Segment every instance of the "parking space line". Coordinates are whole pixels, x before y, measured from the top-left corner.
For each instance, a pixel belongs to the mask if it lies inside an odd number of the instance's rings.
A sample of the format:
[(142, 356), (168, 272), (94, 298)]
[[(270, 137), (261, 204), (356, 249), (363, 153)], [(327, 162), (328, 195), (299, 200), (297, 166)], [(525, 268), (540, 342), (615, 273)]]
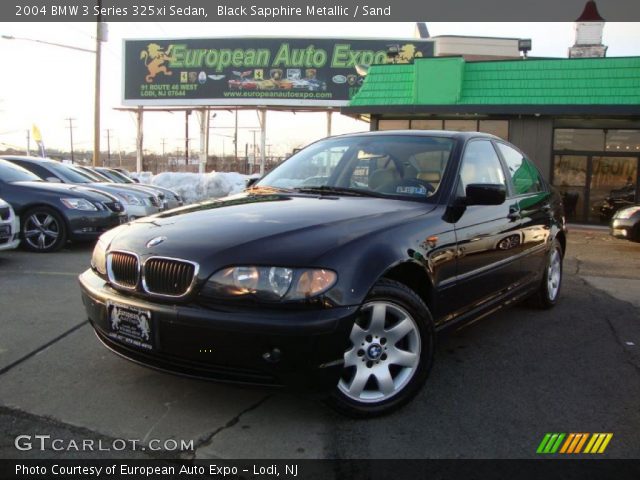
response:
[(0, 369), (0, 376), (6, 373), (16, 366), (17, 366), (32, 357), (39, 353), (47, 348), (80, 328), (85, 325), (90, 321), (86, 320), (71, 328), (48, 342), (22, 357), (8, 365)]
[(76, 276), (80, 274), (71, 272), (58, 272), (52, 271), (54, 272), (40, 271), (31, 271), (9, 270), (2, 270), (0, 273), (15, 274), (41, 275), (67, 276)]

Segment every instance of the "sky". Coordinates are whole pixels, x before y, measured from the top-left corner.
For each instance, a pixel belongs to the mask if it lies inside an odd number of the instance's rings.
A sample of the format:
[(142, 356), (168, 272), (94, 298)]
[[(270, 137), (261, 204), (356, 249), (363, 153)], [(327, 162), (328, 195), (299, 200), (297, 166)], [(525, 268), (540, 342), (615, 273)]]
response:
[[(29, 41), (0, 39), (0, 55), (4, 65), (0, 93), (0, 149), (11, 147), (25, 149), (27, 132), (33, 123), (39, 127), (46, 147), (70, 149), (68, 118), (72, 118), (75, 150), (93, 150), (93, 132), (94, 54)], [(112, 151), (135, 151), (136, 124), (133, 114), (114, 110), (121, 105), (122, 39), (257, 36), (312, 37), (413, 38), (415, 23), (132, 23), (116, 22), (108, 24), (109, 36), (102, 49), (101, 148), (106, 151), (107, 128), (110, 136)], [(427, 23), (430, 35), (462, 35), (531, 38), (533, 46), (530, 56), (566, 57), (574, 38), (573, 23)], [(326, 135), (326, 115), (322, 113), (291, 113), (269, 112), (267, 124), (267, 142), (273, 155), (282, 155)], [(95, 47), (95, 23), (0, 23), (0, 34), (47, 41), (90, 49)], [(144, 115), (144, 149), (161, 154), (163, 139), (167, 154), (184, 148), (184, 115), (179, 113), (157, 113)], [(640, 56), (640, 23), (606, 23), (604, 30), (604, 44), (609, 46), (607, 56)], [(233, 112), (219, 112), (211, 125), (210, 154), (233, 153)], [(253, 144), (253, 129), (260, 128), (256, 112), (248, 111), (239, 114), (239, 154), (243, 156), (245, 143)], [(368, 130), (368, 124), (334, 113), (331, 131), (335, 134)], [(190, 135), (194, 149), (198, 149), (198, 122), (193, 114), (190, 123)]]

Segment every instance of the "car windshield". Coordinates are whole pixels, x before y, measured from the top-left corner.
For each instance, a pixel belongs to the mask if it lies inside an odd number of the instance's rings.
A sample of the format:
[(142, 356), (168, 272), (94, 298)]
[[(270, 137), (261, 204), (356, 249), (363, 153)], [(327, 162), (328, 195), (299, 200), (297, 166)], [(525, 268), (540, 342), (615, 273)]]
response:
[(39, 177), (34, 174), (23, 168), (13, 164), (5, 160), (0, 160), (0, 180), (9, 183), (24, 181), (30, 181), (37, 182), (42, 181)]
[(420, 200), (433, 196), (438, 190), (444, 171), (453, 149), (454, 140), (439, 136), (390, 134), (354, 136), (323, 140), (313, 144), (297, 153), (258, 182), (254, 188), (271, 188), (301, 191), (319, 192), (323, 191), (339, 194), (365, 195), (397, 197)]
[(121, 179), (116, 176), (112, 171), (106, 169), (100, 168), (98, 169), (97, 169), (100, 174), (108, 178), (112, 181), (118, 183), (122, 183)]
[(67, 165), (55, 162), (51, 162), (46, 165), (60, 177), (64, 179), (66, 182), (73, 183), (92, 183), (92, 180)]
[(91, 176), (97, 178), (99, 182), (104, 182), (113, 183), (113, 181), (107, 176), (101, 172), (97, 170), (92, 169), (84, 167), (83, 166), (83, 171), (84, 171)]
[(128, 177), (122, 173), (116, 170), (109, 170), (109, 173), (111, 173), (111, 177), (115, 179), (120, 183), (128, 183), (126, 184), (132, 183), (136, 183)]

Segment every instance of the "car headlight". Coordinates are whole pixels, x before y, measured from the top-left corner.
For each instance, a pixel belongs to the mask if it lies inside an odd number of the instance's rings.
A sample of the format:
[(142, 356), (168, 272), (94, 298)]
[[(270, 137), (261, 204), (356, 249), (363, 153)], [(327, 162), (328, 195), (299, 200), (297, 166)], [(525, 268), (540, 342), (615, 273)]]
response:
[(124, 226), (117, 227), (107, 231), (100, 236), (93, 250), (91, 261), (91, 267), (102, 275), (106, 275), (106, 256), (107, 250), (115, 236), (126, 227)]
[(631, 207), (620, 210), (616, 213), (615, 218), (626, 219), (630, 218), (632, 216), (639, 211), (640, 211), (640, 206), (634, 206), (636, 207)]
[(60, 198), (61, 201), (67, 208), (85, 211), (97, 211), (98, 209), (94, 204), (87, 200), (83, 198)]
[(118, 192), (117, 195), (124, 200), (124, 203), (129, 205), (133, 205), (137, 206), (144, 205), (144, 201), (138, 197), (134, 195), (127, 193), (122, 192)]
[(202, 291), (202, 295), (218, 298), (242, 298), (251, 297), (265, 301), (292, 300), (299, 300), (308, 299), (322, 294), (334, 285), (337, 279), (336, 273), (330, 270), (322, 269), (296, 269), (277, 267), (238, 266), (225, 268), (215, 273), (210, 277)]
[(106, 250), (108, 245), (101, 239), (99, 239), (94, 248), (91, 260), (91, 267), (95, 270), (102, 275), (106, 275)]

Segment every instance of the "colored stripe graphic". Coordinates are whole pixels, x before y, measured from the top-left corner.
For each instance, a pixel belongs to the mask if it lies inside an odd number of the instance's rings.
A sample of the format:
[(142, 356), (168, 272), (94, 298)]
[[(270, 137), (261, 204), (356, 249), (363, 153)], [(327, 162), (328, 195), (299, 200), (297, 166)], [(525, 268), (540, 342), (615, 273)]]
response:
[(553, 454), (557, 453), (564, 454), (578, 454), (582, 453), (589, 454), (599, 454), (604, 453), (613, 436), (613, 433), (571, 433), (567, 434), (563, 433), (546, 433), (543, 438), (537, 449), (537, 454)]
[(546, 454), (552, 454), (556, 453), (562, 442), (566, 434), (562, 433), (547, 433), (543, 438), (537, 450), (537, 453)]
[(587, 446), (584, 453), (598, 454), (603, 453), (611, 440), (613, 433), (598, 433), (593, 435)]

